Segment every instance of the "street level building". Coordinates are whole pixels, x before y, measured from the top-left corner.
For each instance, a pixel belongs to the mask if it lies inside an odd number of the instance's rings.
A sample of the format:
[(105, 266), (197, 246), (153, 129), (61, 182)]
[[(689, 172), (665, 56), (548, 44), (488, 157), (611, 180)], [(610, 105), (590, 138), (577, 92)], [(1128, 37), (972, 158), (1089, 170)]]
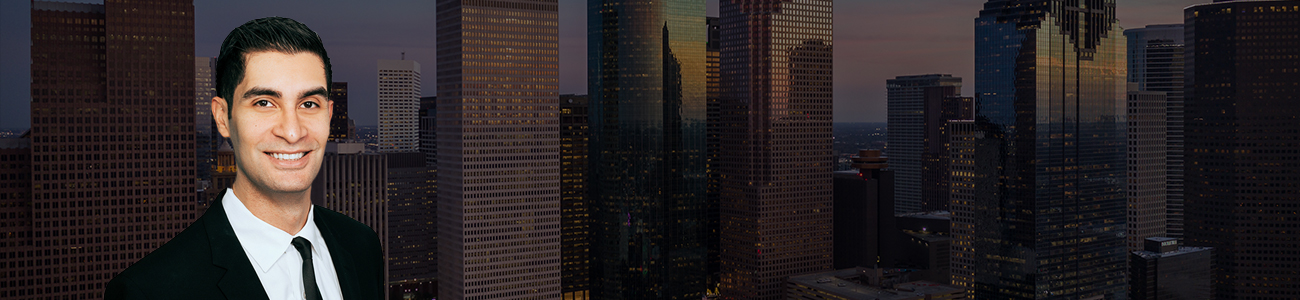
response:
[(1177, 239), (1162, 237), (1152, 237), (1144, 240), (1144, 249), (1130, 253), (1130, 299), (1140, 300), (1187, 299), (1214, 299), (1213, 286), (1213, 249), (1204, 247), (1181, 247)]

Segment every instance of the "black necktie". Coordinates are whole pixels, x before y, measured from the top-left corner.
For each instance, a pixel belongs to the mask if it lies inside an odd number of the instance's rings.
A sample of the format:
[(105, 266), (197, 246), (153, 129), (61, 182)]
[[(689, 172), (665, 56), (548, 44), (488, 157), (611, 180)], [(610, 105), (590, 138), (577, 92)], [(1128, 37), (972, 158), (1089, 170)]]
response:
[(305, 238), (299, 237), (295, 237), (291, 242), (302, 258), (302, 273), (305, 292), (305, 296), (307, 300), (321, 300), (322, 297), (317, 285), (314, 274), (314, 270), (312, 261), (311, 244)]

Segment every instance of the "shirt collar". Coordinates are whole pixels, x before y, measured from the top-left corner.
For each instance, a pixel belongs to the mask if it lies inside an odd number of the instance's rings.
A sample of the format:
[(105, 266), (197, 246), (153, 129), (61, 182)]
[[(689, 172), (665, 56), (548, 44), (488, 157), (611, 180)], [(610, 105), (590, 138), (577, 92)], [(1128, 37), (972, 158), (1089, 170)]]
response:
[(306, 224), (296, 235), (292, 235), (256, 217), (235, 195), (232, 189), (228, 189), (222, 200), (223, 208), (240, 243), (253, 264), (263, 272), (268, 272), (287, 251), (296, 251), (291, 243), (295, 236), (302, 236), (312, 243), (312, 251), (319, 255), (320, 249), (324, 245), (321, 239), (319, 230), (314, 221), (314, 206), (309, 212)]

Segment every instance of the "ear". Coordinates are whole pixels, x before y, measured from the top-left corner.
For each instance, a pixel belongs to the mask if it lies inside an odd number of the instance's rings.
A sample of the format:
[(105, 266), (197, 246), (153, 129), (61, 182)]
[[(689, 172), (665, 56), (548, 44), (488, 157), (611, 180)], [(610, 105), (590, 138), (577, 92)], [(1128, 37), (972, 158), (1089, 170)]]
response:
[(230, 137), (229, 120), (230, 115), (227, 111), (229, 106), (226, 100), (220, 97), (213, 97), (210, 103), (210, 109), (218, 130), (222, 136), (228, 138)]

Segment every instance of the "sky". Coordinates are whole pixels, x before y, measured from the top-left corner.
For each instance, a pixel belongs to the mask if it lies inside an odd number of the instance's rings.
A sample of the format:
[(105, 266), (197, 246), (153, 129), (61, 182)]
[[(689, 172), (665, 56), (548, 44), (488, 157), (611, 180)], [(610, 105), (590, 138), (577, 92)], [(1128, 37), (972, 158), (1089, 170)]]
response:
[[(839, 0), (834, 3), (834, 122), (884, 122), (886, 118), (885, 80), (898, 76), (936, 73), (949, 74), (964, 78), (963, 95), (973, 95), (974, 21), (985, 0)], [(333, 63), (334, 80), (349, 82), (349, 115), (360, 126), (374, 126), (377, 122), (377, 59), (406, 59), (420, 62), (425, 80), (422, 93), (427, 96), (435, 94), (435, 1), (414, 0), (359, 1), (343, 0), (197, 0), (195, 4), (195, 55), (214, 57), (223, 39), (230, 30), (249, 20), (269, 16), (289, 17), (305, 23), (321, 36)], [(0, 108), (0, 129), (21, 129), (30, 127), (30, 1), (0, 0), (0, 55)], [(586, 0), (560, 0), (560, 94), (586, 94)], [(1117, 17), (1122, 28), (1137, 28), (1152, 24), (1182, 23), (1182, 8), (1210, 0), (1117, 0)], [(717, 16), (718, 0), (707, 0), (707, 16)], [(94, 0), (63, 0), (67, 2), (102, 3)]]

